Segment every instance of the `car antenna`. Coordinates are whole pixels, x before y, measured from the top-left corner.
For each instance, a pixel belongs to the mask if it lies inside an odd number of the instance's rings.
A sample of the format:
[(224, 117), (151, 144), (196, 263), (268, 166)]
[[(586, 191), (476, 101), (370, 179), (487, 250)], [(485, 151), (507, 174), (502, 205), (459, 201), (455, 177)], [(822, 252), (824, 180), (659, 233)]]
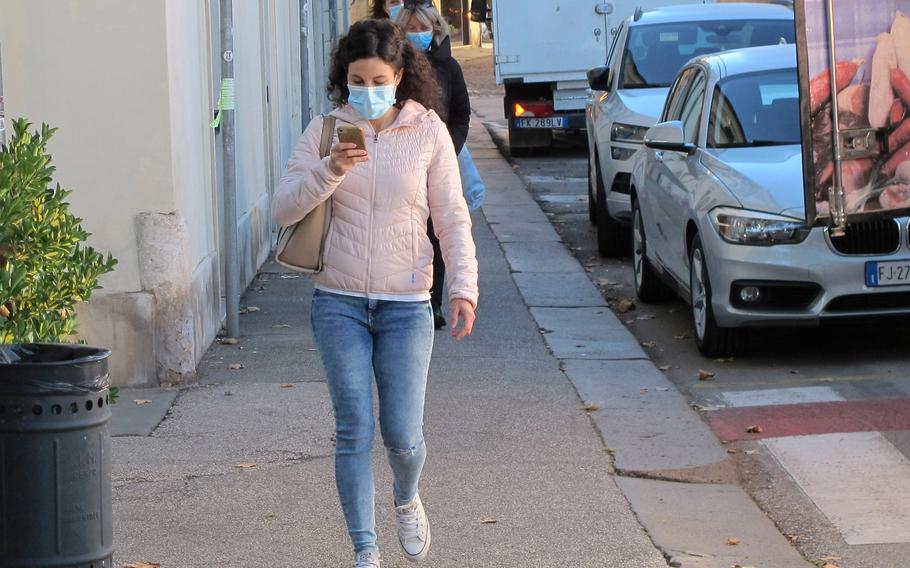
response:
[(634, 13), (633, 21), (639, 21), (643, 13), (641, 6), (638, 6)]

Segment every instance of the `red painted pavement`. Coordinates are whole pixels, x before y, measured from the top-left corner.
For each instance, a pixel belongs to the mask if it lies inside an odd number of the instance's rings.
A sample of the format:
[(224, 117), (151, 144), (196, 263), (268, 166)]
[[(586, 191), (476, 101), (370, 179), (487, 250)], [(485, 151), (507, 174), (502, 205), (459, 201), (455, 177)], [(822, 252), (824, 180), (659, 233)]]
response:
[[(720, 440), (749, 440), (765, 438), (855, 432), (910, 430), (910, 399), (871, 400), (845, 401), (737, 408), (727, 408), (706, 413), (706, 417), (712, 429)], [(746, 430), (754, 426), (761, 427), (762, 433), (750, 433)]]

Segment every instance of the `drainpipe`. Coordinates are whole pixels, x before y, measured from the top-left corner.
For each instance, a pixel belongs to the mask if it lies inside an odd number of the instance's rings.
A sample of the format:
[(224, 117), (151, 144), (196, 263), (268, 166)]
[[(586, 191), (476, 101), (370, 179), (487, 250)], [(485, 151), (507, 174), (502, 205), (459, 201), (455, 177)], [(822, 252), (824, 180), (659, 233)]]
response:
[[(240, 281), (237, 230), (235, 133), (235, 116), (233, 106), (223, 112), (220, 128), (221, 132), (223, 153), (223, 193), (225, 244), (226, 312), (227, 326), (227, 336), (232, 337), (239, 337), (239, 285)], [(232, 83), (234, 79), (233, 58), (233, 35), (232, 0), (220, 0), (221, 15), (222, 81), (228, 80)]]

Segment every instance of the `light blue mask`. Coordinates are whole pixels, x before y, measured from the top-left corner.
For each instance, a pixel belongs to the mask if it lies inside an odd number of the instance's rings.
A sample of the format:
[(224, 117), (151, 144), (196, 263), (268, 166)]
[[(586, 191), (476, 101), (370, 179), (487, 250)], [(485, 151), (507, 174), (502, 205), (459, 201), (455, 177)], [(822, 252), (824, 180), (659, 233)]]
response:
[(398, 15), (403, 8), (403, 4), (398, 4), (400, 5), (391, 6), (389, 10), (389, 15), (391, 20), (394, 21), (396, 20)]
[(348, 85), (349, 94), (348, 102), (355, 110), (365, 118), (369, 120), (374, 120), (379, 118), (386, 114), (396, 102), (394, 85), (387, 85), (371, 87), (362, 87)]
[(408, 39), (417, 50), (425, 53), (429, 48), (433, 39), (433, 31), (424, 31), (422, 32), (408, 32), (407, 35)]

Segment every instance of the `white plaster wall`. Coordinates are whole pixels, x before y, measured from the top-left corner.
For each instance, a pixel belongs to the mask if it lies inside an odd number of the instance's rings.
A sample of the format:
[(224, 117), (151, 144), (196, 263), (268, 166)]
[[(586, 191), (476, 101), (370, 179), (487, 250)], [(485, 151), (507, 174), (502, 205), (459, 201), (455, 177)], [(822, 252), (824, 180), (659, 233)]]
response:
[(0, 42), (3, 52), (4, 95), (7, 117), (26, 117), (34, 123), (46, 122), (60, 129), (51, 143), (57, 181), (73, 192), (69, 198), (75, 214), (84, 219), (83, 226), (93, 234), (88, 243), (106, 252), (110, 251), (120, 261), (114, 272), (102, 277), (103, 293), (133, 292), (140, 289), (134, 216), (141, 211), (173, 211), (170, 122), (164, 1), (83, 0), (3, 0), (0, 9)]

